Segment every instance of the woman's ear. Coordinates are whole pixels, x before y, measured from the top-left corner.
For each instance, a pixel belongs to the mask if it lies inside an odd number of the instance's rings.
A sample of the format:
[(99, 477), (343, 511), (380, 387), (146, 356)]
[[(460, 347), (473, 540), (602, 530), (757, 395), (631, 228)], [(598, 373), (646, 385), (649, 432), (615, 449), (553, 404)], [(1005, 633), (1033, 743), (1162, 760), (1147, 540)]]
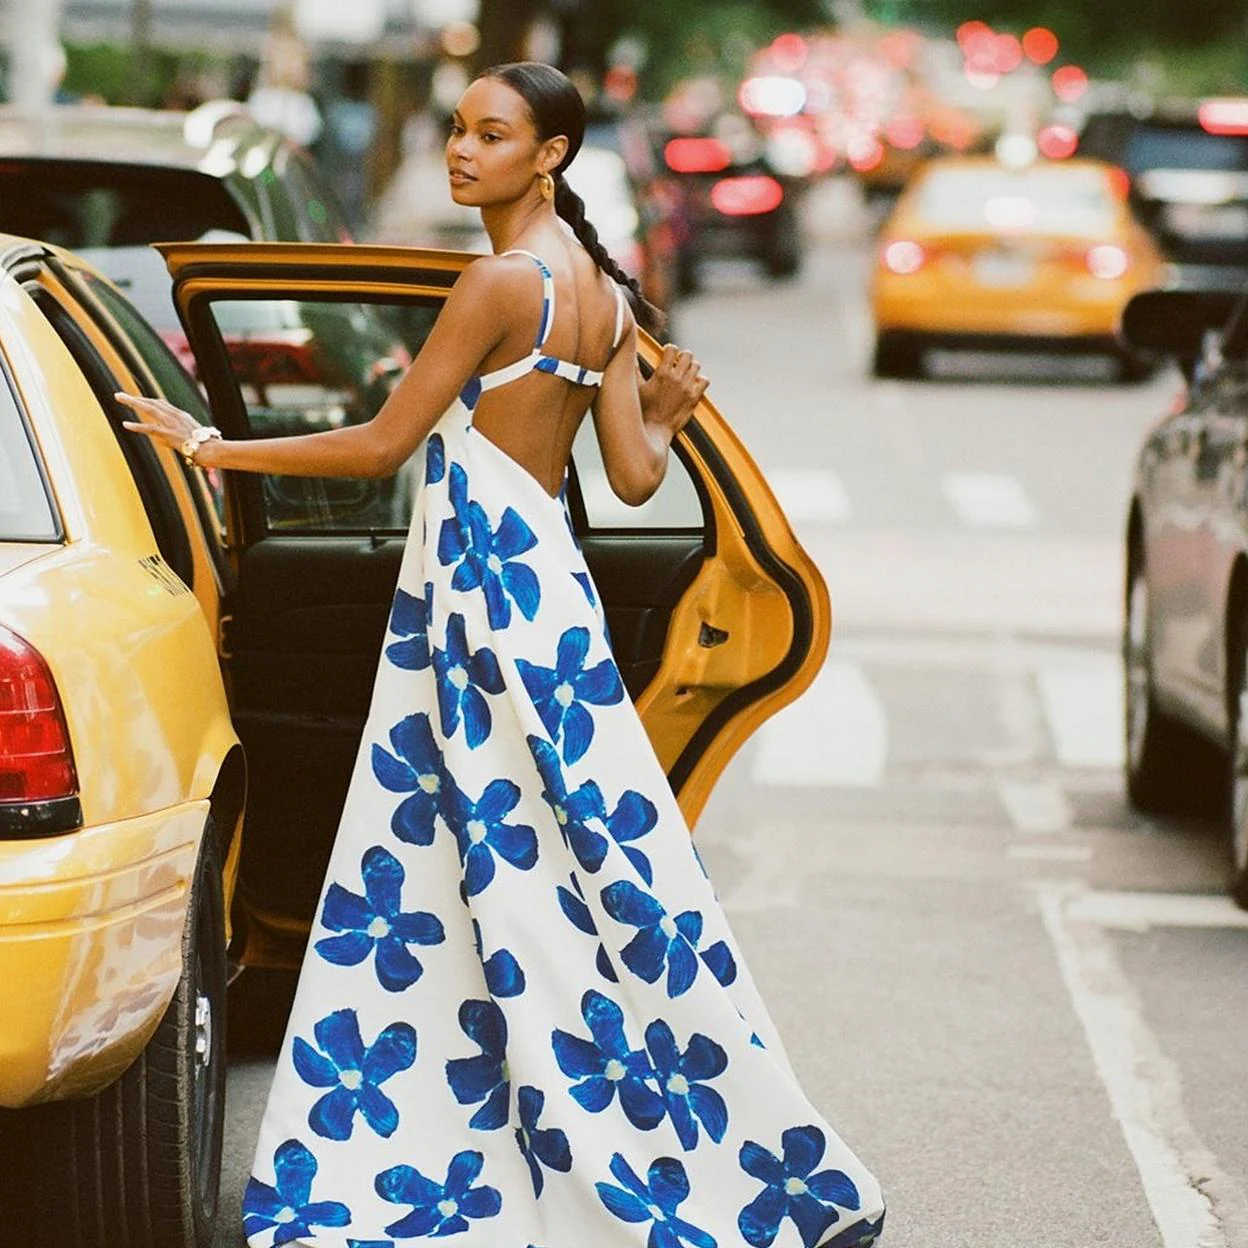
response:
[(538, 164), (539, 172), (553, 174), (554, 170), (560, 165), (566, 155), (568, 148), (568, 140), (566, 136), (559, 135), (552, 138), (543, 143), (539, 151)]

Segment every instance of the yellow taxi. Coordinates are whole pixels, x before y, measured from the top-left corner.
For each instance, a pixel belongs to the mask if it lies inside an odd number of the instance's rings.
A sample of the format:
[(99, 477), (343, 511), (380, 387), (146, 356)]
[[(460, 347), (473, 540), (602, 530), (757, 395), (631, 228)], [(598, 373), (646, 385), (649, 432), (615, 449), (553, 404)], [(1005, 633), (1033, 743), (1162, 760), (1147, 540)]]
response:
[(962, 348), (1024, 346), (1031, 349), (1112, 352), (1124, 379), (1137, 375), (1137, 360), (1124, 353), (1115, 336), (1124, 306), (1133, 293), (1160, 284), (1165, 268), (1156, 244), (1128, 208), (1126, 175), (1116, 167), (1090, 160), (1030, 161), (1012, 166), (988, 156), (938, 158), (919, 169), (881, 229), (871, 285), (871, 305), (875, 328), (874, 374), (885, 377), (920, 376), (928, 346)]
[[(207, 1248), (212, 1239), (220, 1161), (224, 1077), (223, 1022), (227, 976), (245, 967), (298, 965), (361, 735), (403, 550), (402, 483), (208, 475), (122, 428), (117, 389), (164, 397), (235, 436), (323, 428), (370, 418), (425, 337), (467, 254), (311, 244), (178, 244), (163, 248), (203, 394), (166, 341), (109, 281), (64, 250), (0, 235), (0, 1156), (0, 1243), (115, 1248)], [(746, 451), (708, 400), (682, 435), (664, 488), (642, 509), (623, 508), (610, 494), (591, 434), (577, 445), (567, 505), (603, 598), (618, 664), (691, 824), (729, 757), (762, 721), (805, 689), (823, 661), (832, 624), (826, 590)], [(655, 343), (644, 340), (643, 363), (657, 359)]]

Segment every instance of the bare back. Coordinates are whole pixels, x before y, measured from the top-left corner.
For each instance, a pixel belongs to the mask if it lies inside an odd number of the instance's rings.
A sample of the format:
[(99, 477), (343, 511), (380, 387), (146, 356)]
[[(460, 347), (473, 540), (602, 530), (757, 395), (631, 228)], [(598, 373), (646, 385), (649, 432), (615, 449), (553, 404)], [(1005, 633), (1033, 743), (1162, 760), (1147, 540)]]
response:
[[(503, 312), (509, 327), (503, 339), (482, 363), (482, 376), (501, 371), (532, 354), (535, 340), (548, 356), (599, 373), (605, 370), (621, 341), (618, 297), (613, 282), (575, 241), (561, 239), (553, 245), (547, 241), (541, 258), (553, 282), (553, 314), (548, 325), (541, 324), (547, 314), (543, 296), (543, 275), (530, 252), (499, 257), (500, 262), (528, 268), (524, 286), (531, 286), (533, 294)], [(473, 427), (531, 474), (552, 497), (561, 489), (576, 432), (598, 393), (597, 388), (536, 368), (481, 394), (473, 414)]]

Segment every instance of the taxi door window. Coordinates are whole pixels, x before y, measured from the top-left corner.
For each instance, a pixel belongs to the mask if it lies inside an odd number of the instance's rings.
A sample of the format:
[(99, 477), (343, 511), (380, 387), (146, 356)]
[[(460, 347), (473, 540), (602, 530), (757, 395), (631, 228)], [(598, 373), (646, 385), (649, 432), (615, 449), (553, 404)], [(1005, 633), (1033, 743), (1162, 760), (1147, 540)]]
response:
[(112, 398), (120, 384), (73, 318), (45, 291), (35, 286), (30, 293), (67, 348), (90, 385), (119, 444), (151, 526), (158, 550), (166, 562), (186, 585), (192, 586), (193, 568), (191, 548), (174, 496), (153, 448), (146, 438), (128, 432), (121, 426), (129, 413)]
[[(402, 308), (353, 301), (273, 299), (215, 301), (211, 309), (242, 397), (250, 435), (259, 438), (299, 435), (365, 423), (375, 415), (425, 341), (441, 305), (434, 299)], [(400, 533), (408, 529), (420, 451), (393, 476), (381, 479), (348, 479), (263, 475), (261, 497), (265, 527), (269, 532), (330, 534), (367, 532)]]
[(5, 369), (0, 365), (0, 541), (46, 542), (57, 540), (60, 535), (58, 522), (50, 504), (48, 492), (30, 434)]
[[(706, 524), (702, 501), (690, 473), (675, 453), (670, 455), (664, 480), (654, 495), (640, 506), (631, 506), (617, 498), (610, 486), (591, 416), (587, 416), (577, 434), (573, 449), (576, 481), (584, 514), (584, 528), (589, 531), (701, 531)], [(574, 517), (578, 508), (573, 504)]]

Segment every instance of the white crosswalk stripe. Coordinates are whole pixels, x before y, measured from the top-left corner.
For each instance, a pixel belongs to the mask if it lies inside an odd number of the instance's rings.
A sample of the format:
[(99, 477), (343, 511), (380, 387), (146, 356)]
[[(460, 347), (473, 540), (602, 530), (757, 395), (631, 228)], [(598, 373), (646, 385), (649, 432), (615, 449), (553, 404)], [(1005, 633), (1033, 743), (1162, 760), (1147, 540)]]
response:
[(888, 753), (887, 724), (883, 704), (861, 668), (852, 663), (828, 662), (808, 692), (761, 728), (751, 770), (754, 783), (776, 785), (850, 787), (877, 787), (883, 782)]
[(941, 483), (942, 490), (965, 525), (976, 528), (1036, 528), (1040, 515), (1019, 481), (1008, 474), (985, 472), (957, 472), (945, 475)]
[(795, 467), (770, 470), (766, 476), (789, 521), (796, 523), (841, 523), (849, 519), (851, 512), (850, 499), (840, 477), (832, 470)]

